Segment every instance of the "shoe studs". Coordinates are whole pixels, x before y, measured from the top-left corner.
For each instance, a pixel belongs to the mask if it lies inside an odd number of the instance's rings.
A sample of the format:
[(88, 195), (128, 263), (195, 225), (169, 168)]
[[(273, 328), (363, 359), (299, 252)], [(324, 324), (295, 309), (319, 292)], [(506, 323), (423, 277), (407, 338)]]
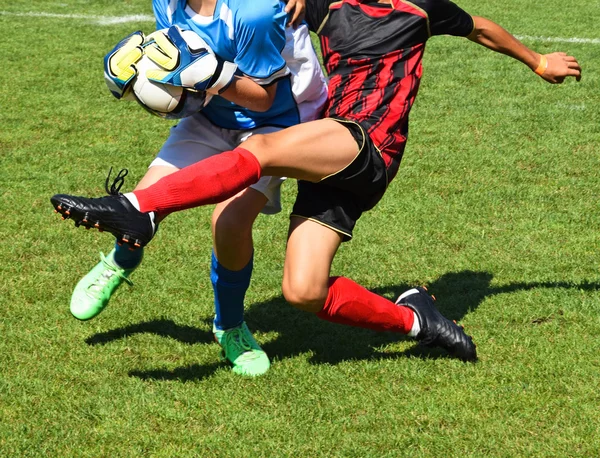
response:
[(68, 219), (70, 216), (70, 209), (66, 208), (64, 208), (60, 205), (57, 205), (54, 211), (56, 213), (60, 213), (61, 215), (61, 219), (64, 220)]
[[(115, 235), (117, 239), (117, 244), (120, 246), (127, 244), (130, 250), (135, 250), (144, 246), (143, 238), (139, 239), (134, 236), (126, 234), (119, 235), (119, 233), (114, 231), (112, 227), (107, 226), (101, 227), (101, 221), (96, 219), (95, 214), (92, 210), (82, 212), (78, 206), (72, 207), (70, 205), (63, 203), (55, 203), (54, 212), (60, 214), (62, 220), (73, 219), (76, 228), (82, 226), (89, 230), (90, 228), (94, 228), (101, 232), (108, 231)], [(56, 202), (53, 197), (52, 202)]]
[(129, 235), (125, 234), (124, 234), (117, 242), (119, 246), (123, 246), (121, 245), (126, 244), (128, 245), (130, 250), (133, 251), (139, 248), (141, 248), (141, 241), (138, 239), (133, 239), (133, 240), (129, 238)]

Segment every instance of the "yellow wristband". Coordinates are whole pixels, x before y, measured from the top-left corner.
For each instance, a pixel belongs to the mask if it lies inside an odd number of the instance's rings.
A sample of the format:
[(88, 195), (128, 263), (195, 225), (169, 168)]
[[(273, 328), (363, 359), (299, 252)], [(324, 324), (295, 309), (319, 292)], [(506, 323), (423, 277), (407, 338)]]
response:
[(548, 64), (548, 62), (546, 56), (542, 55), (541, 58), (540, 62), (538, 66), (534, 71), (534, 72), (540, 76), (542, 76), (547, 68)]

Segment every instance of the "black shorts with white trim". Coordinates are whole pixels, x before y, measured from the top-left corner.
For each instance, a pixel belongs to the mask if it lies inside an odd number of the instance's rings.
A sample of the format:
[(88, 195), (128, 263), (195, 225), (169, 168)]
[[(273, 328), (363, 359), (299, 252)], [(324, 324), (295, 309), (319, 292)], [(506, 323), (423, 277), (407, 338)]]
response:
[(315, 221), (341, 234), (344, 242), (350, 240), (356, 223), (362, 214), (374, 207), (384, 194), (388, 183), (386, 166), (381, 154), (364, 129), (358, 122), (335, 118), (331, 118), (345, 126), (355, 139), (359, 147), (358, 155), (347, 167), (317, 183), (298, 180), (298, 192), (291, 216), (303, 218)]

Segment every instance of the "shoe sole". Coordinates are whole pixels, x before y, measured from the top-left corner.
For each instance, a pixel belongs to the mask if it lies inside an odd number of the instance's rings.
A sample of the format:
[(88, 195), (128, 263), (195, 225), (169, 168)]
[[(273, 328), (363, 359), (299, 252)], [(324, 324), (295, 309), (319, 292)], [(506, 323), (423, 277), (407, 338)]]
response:
[(60, 213), (63, 220), (72, 219), (74, 222), (76, 227), (82, 226), (89, 230), (90, 228), (94, 228), (101, 232), (107, 231), (116, 237), (118, 246), (119, 245), (127, 244), (132, 251), (144, 246), (142, 241), (118, 230), (108, 225), (101, 225), (99, 221), (94, 221), (87, 212), (83, 213), (68, 205), (51, 198), (55, 213)]

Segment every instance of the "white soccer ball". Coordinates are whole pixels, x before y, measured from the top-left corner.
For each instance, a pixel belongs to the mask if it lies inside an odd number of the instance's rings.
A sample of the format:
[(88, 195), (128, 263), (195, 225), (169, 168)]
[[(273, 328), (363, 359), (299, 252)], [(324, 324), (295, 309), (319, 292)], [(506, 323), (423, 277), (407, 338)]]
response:
[(202, 110), (209, 102), (212, 96), (204, 91), (196, 91), (189, 89), (156, 82), (148, 80), (145, 73), (149, 70), (161, 69), (160, 67), (145, 55), (135, 64), (137, 69), (138, 73), (133, 83), (132, 88), (135, 98), (141, 106), (151, 113), (160, 117), (170, 119), (180, 119), (194, 114)]

